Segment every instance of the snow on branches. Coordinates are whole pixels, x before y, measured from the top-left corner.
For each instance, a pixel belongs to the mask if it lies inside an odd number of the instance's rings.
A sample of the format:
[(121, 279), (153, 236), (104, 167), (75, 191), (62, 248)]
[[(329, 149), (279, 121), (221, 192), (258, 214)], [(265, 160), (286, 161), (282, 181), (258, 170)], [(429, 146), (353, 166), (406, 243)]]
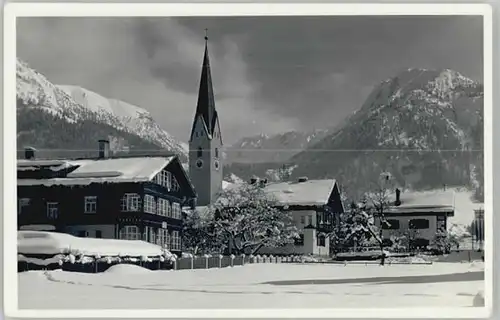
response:
[(278, 247), (293, 243), (294, 238), (298, 236), (297, 230), (293, 223), (291, 214), (278, 208), (278, 203), (266, 193), (257, 185), (243, 185), (237, 188), (225, 189), (212, 207), (215, 215), (214, 224), (215, 228), (224, 234), (231, 248), (236, 254), (240, 254), (244, 253), (253, 254), (263, 247)]
[(278, 203), (268, 195), (257, 185), (244, 185), (234, 188), (224, 189), (215, 203), (203, 209), (203, 215), (198, 210), (194, 210), (189, 216), (185, 225), (185, 244), (187, 249), (193, 252), (198, 251), (220, 251), (226, 248), (236, 254), (253, 254), (263, 247), (278, 247), (292, 243), (298, 235), (297, 230), (293, 223), (291, 214), (279, 208)]

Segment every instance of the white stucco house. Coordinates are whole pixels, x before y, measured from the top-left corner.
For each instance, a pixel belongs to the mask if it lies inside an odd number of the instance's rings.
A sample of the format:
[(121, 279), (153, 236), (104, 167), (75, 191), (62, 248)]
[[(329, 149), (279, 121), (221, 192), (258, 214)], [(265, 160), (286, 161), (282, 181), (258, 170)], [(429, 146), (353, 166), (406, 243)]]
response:
[[(437, 190), (413, 192), (397, 190), (391, 197), (391, 206), (385, 210), (384, 215), (389, 225), (382, 225), (383, 238), (387, 241), (391, 238), (391, 235), (406, 234), (410, 236), (410, 240), (417, 246), (427, 246), (435, 237), (439, 230), (446, 231), (448, 218), (453, 217), (455, 210), (455, 195), (454, 190)], [(377, 226), (381, 226), (380, 219), (375, 219)]]

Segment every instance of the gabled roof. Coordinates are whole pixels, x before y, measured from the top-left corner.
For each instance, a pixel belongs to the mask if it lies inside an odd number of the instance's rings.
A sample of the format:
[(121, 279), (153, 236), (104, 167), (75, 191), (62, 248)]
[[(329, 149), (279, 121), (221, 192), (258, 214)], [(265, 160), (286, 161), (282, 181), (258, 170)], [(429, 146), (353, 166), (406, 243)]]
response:
[(302, 182), (285, 182), (268, 184), (264, 189), (265, 192), (276, 199), (281, 205), (312, 205), (314, 206), (327, 204), (333, 191), (336, 181), (335, 179), (325, 179), (323, 180), (309, 180)]
[[(415, 212), (413, 213), (430, 212), (453, 212), (455, 207), (455, 192), (452, 190), (433, 190), (429, 191), (401, 191), (400, 196), (401, 205), (395, 206), (391, 206), (387, 211), (391, 213), (408, 213)], [(395, 202), (396, 198), (396, 194), (391, 194), (390, 199), (391, 203)]]
[(28, 185), (86, 185), (92, 183), (112, 183), (135, 182), (149, 181), (166, 166), (173, 161), (179, 161), (176, 156), (168, 157), (138, 157), (95, 159), (69, 160), (59, 160), (52, 162), (45, 160), (18, 160), (18, 170), (24, 170), (27, 168), (35, 169), (45, 166), (66, 167), (64, 168), (73, 167), (76, 168), (62, 178), (40, 179), (18, 179), (17, 181), (19, 186)]

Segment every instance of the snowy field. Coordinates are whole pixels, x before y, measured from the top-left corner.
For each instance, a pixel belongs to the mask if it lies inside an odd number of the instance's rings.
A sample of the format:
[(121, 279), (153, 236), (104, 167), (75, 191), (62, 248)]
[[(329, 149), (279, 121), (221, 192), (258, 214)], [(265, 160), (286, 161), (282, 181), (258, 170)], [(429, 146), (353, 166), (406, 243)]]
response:
[(479, 262), (469, 263), (436, 263), (432, 265), (394, 265), (381, 267), (377, 265), (274, 264), (254, 264), (230, 268), (171, 271), (152, 271), (129, 265), (117, 265), (100, 274), (87, 274), (57, 271), (34, 271), (19, 273), (19, 309), (179, 309), (290, 308), (382, 308), (405, 307), (472, 307), (474, 296), (484, 289), (483, 264)]

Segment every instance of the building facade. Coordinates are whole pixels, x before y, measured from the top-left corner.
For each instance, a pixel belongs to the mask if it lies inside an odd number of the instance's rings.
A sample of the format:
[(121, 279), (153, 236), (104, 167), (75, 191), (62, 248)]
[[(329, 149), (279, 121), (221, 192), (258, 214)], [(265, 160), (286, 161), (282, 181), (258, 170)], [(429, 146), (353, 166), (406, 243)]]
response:
[(215, 106), (215, 102), (208, 50), (207, 38), (205, 36), (205, 49), (196, 110), (190, 134), (189, 143), (189, 175), (197, 194), (197, 205), (201, 206), (205, 206), (213, 203), (222, 189), (223, 173), (223, 145), (219, 119)]
[(404, 235), (408, 238), (410, 247), (426, 247), (431, 243), (438, 233), (447, 231), (447, 224), (448, 218), (454, 216), (454, 190), (438, 190), (418, 192), (405, 192), (398, 189), (391, 198), (391, 205), (387, 207), (384, 213), (387, 224), (381, 223), (381, 220), (376, 218), (375, 222), (377, 226), (382, 228), (382, 237), (389, 246), (391, 237)]
[(344, 212), (344, 207), (341, 200), (339, 187), (337, 183), (334, 179), (315, 180), (309, 180), (304, 177), (292, 182), (270, 183), (264, 187), (264, 191), (278, 201), (281, 210), (291, 213), (294, 223), (298, 230), (299, 234), (299, 238), (295, 240), (294, 244), (283, 247), (273, 248), (263, 248), (260, 252), (266, 254), (293, 254), (323, 256), (330, 256), (331, 252), (330, 244), (331, 240), (329, 235), (334, 229), (339, 220), (339, 216)]
[[(42, 230), (68, 233), (82, 237), (137, 240), (143, 240), (160, 245), (176, 253), (180, 253), (183, 223), (181, 210), (182, 206), (193, 205), (195, 197), (195, 192), (177, 156), (109, 157), (109, 152), (101, 151), (99, 158), (93, 159), (61, 160), (38, 160), (34, 158), (19, 160), (17, 165), (18, 181), (18, 228), (24, 230)], [(107, 150), (109, 146), (106, 141), (100, 141), (101, 150)]]

